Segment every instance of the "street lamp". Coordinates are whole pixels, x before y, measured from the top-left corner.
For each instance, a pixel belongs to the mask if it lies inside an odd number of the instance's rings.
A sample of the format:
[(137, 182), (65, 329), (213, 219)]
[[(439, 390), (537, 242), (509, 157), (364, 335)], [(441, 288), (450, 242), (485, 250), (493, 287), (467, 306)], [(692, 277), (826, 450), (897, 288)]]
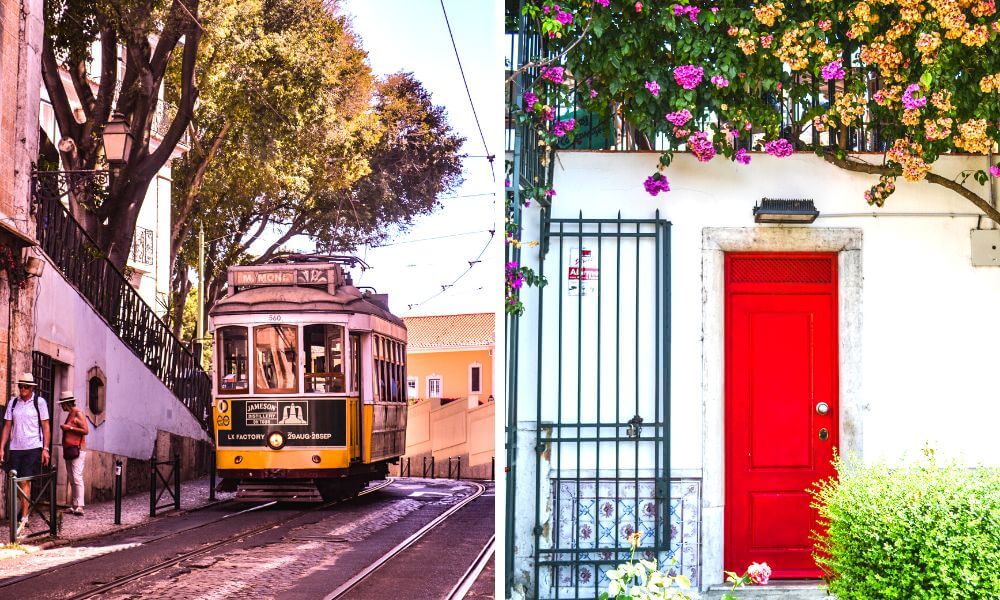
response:
[(103, 132), (103, 140), (106, 159), (114, 171), (120, 169), (126, 162), (130, 154), (133, 137), (130, 131), (130, 127), (123, 114), (116, 112), (105, 126)]
[(762, 198), (761, 202), (753, 208), (754, 221), (758, 223), (812, 223), (819, 215), (819, 211), (815, 208), (813, 200), (805, 199), (776, 199)]

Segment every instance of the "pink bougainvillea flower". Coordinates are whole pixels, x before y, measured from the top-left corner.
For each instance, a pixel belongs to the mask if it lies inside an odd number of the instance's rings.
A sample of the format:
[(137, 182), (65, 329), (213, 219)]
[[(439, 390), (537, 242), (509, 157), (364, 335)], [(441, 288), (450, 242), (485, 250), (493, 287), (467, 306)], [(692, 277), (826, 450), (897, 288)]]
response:
[(682, 126), (692, 119), (692, 115), (688, 109), (681, 109), (681, 110), (666, 114), (665, 117), (668, 122), (678, 127)]
[(545, 191), (545, 197), (550, 198), (556, 195), (556, 192), (554, 188)]
[(990, 174), (994, 177), (1000, 178), (1000, 164), (996, 165), (990, 165), (989, 170)]
[(647, 81), (645, 85), (646, 89), (655, 97), (658, 97), (660, 91), (660, 87), (656, 81)]
[(552, 132), (556, 137), (562, 137), (575, 128), (575, 119), (568, 119), (566, 120), (557, 122), (553, 125)]
[(637, 12), (641, 12), (643, 7), (643, 6), (642, 2), (636, 2), (635, 5), (635, 11)]
[(765, 585), (767, 584), (771, 574), (771, 569), (766, 562), (762, 563), (752, 563), (747, 570), (747, 574), (753, 584), (758, 585)]
[(570, 24), (573, 19), (572, 13), (560, 10), (556, 16), (556, 20), (565, 26)]
[(712, 141), (708, 139), (705, 132), (699, 131), (692, 134), (687, 140), (688, 147), (695, 156), (700, 162), (708, 162), (715, 156), (716, 151)]
[(673, 7), (674, 16), (678, 16), (687, 15), (690, 21), (697, 24), (697, 19), (701, 9), (695, 6), (683, 6), (676, 3)]
[(540, 77), (557, 84), (561, 84), (563, 82), (564, 74), (564, 67), (544, 67), (540, 69)]
[(555, 116), (555, 110), (550, 106), (546, 105), (542, 107), (542, 115), (545, 120), (550, 121), (554, 120)]
[(920, 85), (915, 83), (908, 86), (902, 96), (902, 101), (906, 109), (912, 110), (921, 108), (927, 104), (927, 96), (922, 96), (916, 98), (912, 95), (920, 90)]
[(832, 24), (831, 20), (822, 19), (817, 22), (819, 28), (824, 31), (829, 31)]
[(650, 176), (645, 180), (644, 185), (645, 191), (652, 196), (656, 196), (660, 192), (666, 192), (670, 191), (669, 183), (666, 177), (660, 173), (655, 173), (654, 175)]
[(842, 64), (842, 61), (838, 59), (829, 63), (821, 69), (821, 75), (825, 81), (836, 80), (842, 80), (845, 76), (845, 71)]
[(675, 80), (683, 89), (694, 89), (700, 84), (703, 78), (703, 68), (692, 65), (684, 65), (675, 68), (673, 74)]
[(595, 3), (607, 7), (609, 6), (609, 0), (594, 0)]
[(759, 39), (761, 46), (765, 48), (769, 48), (773, 41), (773, 35), (771, 34), (761, 35)]
[(734, 158), (735, 162), (746, 165), (751, 163), (751, 158), (745, 148), (741, 148), (735, 153)]
[(766, 152), (776, 157), (786, 157), (792, 154), (794, 151), (792, 144), (787, 139), (782, 138), (766, 142), (764, 146)]
[(591, 89), (589, 93), (590, 98), (592, 99), (597, 97), (598, 96), (598, 92), (595, 90)]
[(724, 88), (729, 86), (730, 82), (725, 77), (718, 75), (713, 75), (710, 80), (717, 88)]
[(718, 13), (719, 9), (720, 11), (719, 7), (715, 6), (711, 6), (711, 11), (713, 14)]
[(538, 96), (530, 91), (525, 91), (523, 95), (523, 105), (526, 110), (532, 110), (534, 106), (538, 101)]

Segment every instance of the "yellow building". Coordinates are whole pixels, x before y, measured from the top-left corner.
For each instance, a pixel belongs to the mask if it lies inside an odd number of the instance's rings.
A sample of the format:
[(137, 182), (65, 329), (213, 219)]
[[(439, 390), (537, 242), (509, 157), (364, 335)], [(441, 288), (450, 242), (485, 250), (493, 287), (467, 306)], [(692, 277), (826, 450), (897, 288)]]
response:
[(488, 479), (493, 477), (495, 406), (493, 400), (494, 345), (494, 313), (467, 314), (404, 318), (408, 336), (407, 355), (407, 380), (409, 401), (406, 440), (406, 454), (398, 468), (391, 470), (394, 475), (430, 476), (433, 471), (439, 477), (455, 477)]
[(408, 334), (407, 357), (407, 376), (408, 396), (411, 401), (440, 398), (444, 404), (459, 399), (467, 399), (470, 407), (491, 402), (493, 397), (494, 337), (494, 313), (489, 313), (464, 314), (404, 318)]

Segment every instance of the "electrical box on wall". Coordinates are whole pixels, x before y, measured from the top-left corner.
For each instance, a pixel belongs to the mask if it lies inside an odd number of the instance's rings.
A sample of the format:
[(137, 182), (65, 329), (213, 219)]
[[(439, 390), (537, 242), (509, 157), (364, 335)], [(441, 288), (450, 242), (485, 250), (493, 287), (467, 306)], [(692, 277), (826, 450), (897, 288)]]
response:
[(1000, 229), (976, 229), (971, 231), (971, 257), (973, 266), (1000, 266)]

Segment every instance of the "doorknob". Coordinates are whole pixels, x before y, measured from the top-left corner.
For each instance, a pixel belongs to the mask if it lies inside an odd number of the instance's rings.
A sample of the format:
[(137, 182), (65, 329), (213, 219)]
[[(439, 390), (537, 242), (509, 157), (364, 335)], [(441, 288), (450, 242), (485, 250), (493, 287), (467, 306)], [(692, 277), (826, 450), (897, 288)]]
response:
[(816, 410), (817, 414), (822, 415), (826, 415), (829, 411), (829, 405), (825, 402), (819, 402), (816, 406)]

